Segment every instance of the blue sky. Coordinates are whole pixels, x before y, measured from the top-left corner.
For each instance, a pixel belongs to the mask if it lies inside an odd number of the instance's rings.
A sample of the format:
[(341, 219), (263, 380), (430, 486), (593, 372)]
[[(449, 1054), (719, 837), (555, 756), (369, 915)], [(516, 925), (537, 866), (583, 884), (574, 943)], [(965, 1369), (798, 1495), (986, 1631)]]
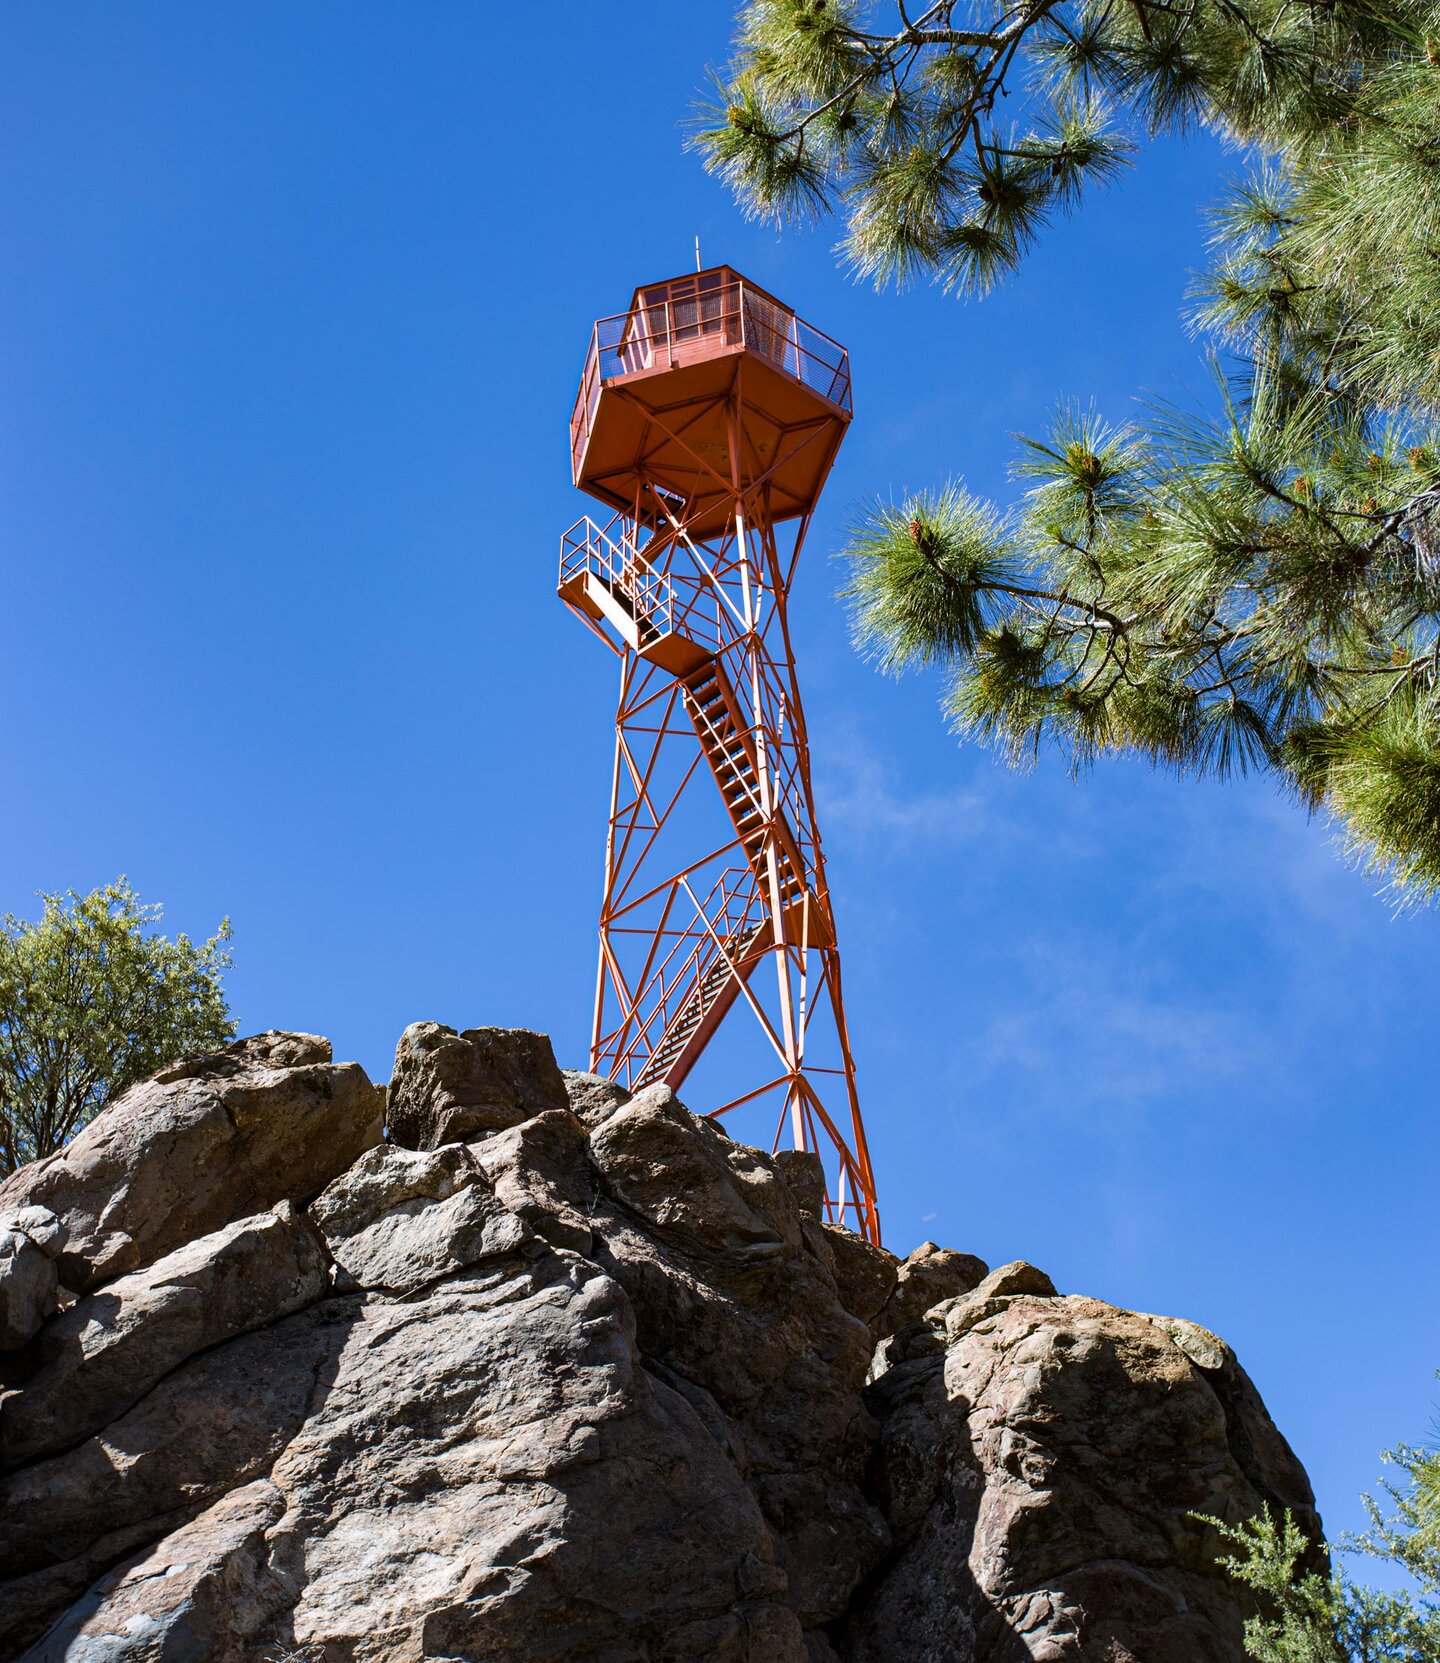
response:
[(985, 303), (873, 294), (836, 271), (828, 233), (786, 237), (746, 223), (680, 145), (690, 96), (728, 38), (729, 5), (628, 3), (546, 11), (543, 55), (520, 24), (468, 3), (199, 6), (135, 0), (7, 10), (0, 68), (0, 559), (0, 675), (8, 797), (0, 839), (0, 908), (26, 913), (37, 889), (88, 888), (122, 872), (191, 934), (234, 919), (233, 1003), (242, 1026), (317, 1030), (384, 1079), (397, 1033), (417, 1017), (548, 1029), (564, 1064), (584, 1063), (615, 685), (611, 661), (554, 599), (558, 536), (587, 506), (568, 484), (565, 426), (591, 319), (623, 308), (632, 286), (689, 268), (694, 235), (851, 348), (857, 415), (815, 525), (793, 610), (861, 1084), (890, 1244), (902, 1253), (927, 1236), (998, 1262), (1028, 1257), (1069, 1290), (1202, 1321), (1232, 1342), (1311, 1471), (1330, 1528), (1355, 1525), (1383, 1444), (1427, 1434), (1437, 1396), (1433, 986), (1440, 917), (1394, 916), (1313, 825), (1262, 782), (1200, 787), (1113, 765), (1077, 786), (1056, 763), (1021, 778), (946, 735), (931, 680), (884, 681), (852, 654), (830, 558), (861, 500), (961, 473), (978, 492), (1005, 495), (1013, 430), (1036, 431), (1061, 396), (1125, 417), (1139, 395), (1203, 399), (1207, 378), (1178, 315), (1188, 273), (1203, 262), (1202, 205), (1237, 163), (1208, 140), (1157, 145)]

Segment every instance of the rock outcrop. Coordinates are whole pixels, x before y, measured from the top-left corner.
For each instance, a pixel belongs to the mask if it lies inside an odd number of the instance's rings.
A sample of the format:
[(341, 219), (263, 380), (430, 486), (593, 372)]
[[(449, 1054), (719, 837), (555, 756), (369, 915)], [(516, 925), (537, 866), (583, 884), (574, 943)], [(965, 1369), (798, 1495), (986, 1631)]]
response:
[(40, 1208), (54, 1216), (65, 1240), (57, 1250), (60, 1282), (77, 1292), (142, 1265), (238, 1217), (256, 1213), (283, 1201), (305, 1202), (381, 1137), (383, 1097), (355, 1064), (333, 1065), (329, 1041), (309, 1035), (268, 1033), (171, 1067), (133, 1088), (86, 1127), (63, 1151), (19, 1171), (0, 1185), (0, 1227), (27, 1229), (16, 1210)]
[(1241, 1663), (1244, 1607), (1197, 1512), (1239, 1519), (1268, 1501), (1315, 1525), (1307, 1480), (1228, 1348), (1197, 1326), (1060, 1294), (1034, 1266), (999, 1268), (928, 1243), (903, 1262), (822, 1221), (817, 1162), (741, 1147), (658, 1086), (636, 1094), (557, 1067), (542, 1036), (415, 1024), (403, 1035), (381, 1132), (383, 1093), (309, 1036), (267, 1035), (167, 1071), (114, 1103), (63, 1154), (20, 1171), (0, 1191), (0, 1660), (65, 1663), (480, 1660), (495, 1663), (1041, 1663)]

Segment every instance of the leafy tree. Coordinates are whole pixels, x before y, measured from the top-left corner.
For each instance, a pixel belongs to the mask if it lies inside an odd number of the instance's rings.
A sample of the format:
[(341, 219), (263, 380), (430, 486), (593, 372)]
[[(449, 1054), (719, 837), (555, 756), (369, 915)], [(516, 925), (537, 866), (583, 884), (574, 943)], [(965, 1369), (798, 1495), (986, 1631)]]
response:
[(44, 894), (42, 917), (32, 924), (7, 914), (0, 921), (0, 1173), (56, 1151), (113, 1096), (182, 1055), (214, 1048), (234, 1036), (220, 980), (228, 964), (229, 921), (223, 920), (215, 936), (198, 947), (182, 934), (171, 940), (154, 931), (163, 909), (142, 903), (124, 877), (89, 894)]
[[(780, 218), (843, 212), (849, 264), (882, 283), (924, 275), (973, 293), (1014, 267), (1051, 216), (1122, 165), (1143, 134), (1202, 120), (1252, 148), (1258, 168), (1215, 213), (1214, 261), (1194, 317), (1209, 339), (1218, 397), (1206, 416), (1157, 408), (1143, 425), (1111, 426), (1090, 411), (1063, 408), (1045, 437), (1025, 441), (1015, 468), (1022, 499), (1001, 510), (954, 484), (871, 506), (851, 538), (849, 594), (859, 643), (891, 671), (938, 663), (949, 672), (944, 706), (957, 732), (991, 741), (1019, 763), (1054, 745), (1081, 770), (1105, 753), (1130, 753), (1185, 774), (1271, 770), (1308, 806), (1337, 814), (1356, 853), (1411, 899), (1440, 897), (1440, 266), (1440, 44), (1440, 18), (1409, 0), (1032, 0), (1024, 6), (901, 5), (888, 35), (862, 25), (873, 12), (845, 0), (754, 0), (741, 11), (738, 56), (698, 144), (751, 210)], [(996, 104), (1013, 93), (1021, 122), (1002, 127)]]
[(1221, 1562), (1257, 1596), (1263, 1613), (1246, 1623), (1247, 1652), (1258, 1663), (1436, 1663), (1440, 1658), (1440, 1453), (1403, 1446), (1386, 1457), (1403, 1471), (1404, 1482), (1384, 1486), (1394, 1510), (1389, 1516), (1367, 1496), (1371, 1530), (1341, 1543), (1342, 1550), (1374, 1556), (1399, 1570), (1414, 1583), (1416, 1591), (1384, 1591), (1358, 1585), (1342, 1573), (1323, 1574), (1311, 1567), (1315, 1551), (1288, 1513), (1279, 1522), (1267, 1511), (1232, 1529), (1211, 1518), (1234, 1551)]

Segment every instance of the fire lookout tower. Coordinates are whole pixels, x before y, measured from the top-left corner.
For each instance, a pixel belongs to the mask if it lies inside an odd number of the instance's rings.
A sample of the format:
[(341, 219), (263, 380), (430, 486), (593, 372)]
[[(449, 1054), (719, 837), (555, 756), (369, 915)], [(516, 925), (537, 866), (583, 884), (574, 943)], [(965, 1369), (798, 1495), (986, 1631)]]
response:
[[(848, 353), (731, 268), (717, 267), (637, 289), (628, 311), (595, 324), (570, 427), (574, 483), (616, 512), (604, 527), (584, 517), (562, 538), (559, 595), (621, 661), (590, 1067), (634, 1089), (661, 1081), (679, 1088), (732, 1008), (747, 1007), (760, 1060), (747, 1088), (713, 1113), (771, 1104), (774, 1142), (820, 1153), (827, 1173), (827, 1217), (879, 1242), (879, 1220), (844, 1014), (839, 953), (811, 787), (808, 745), (787, 618), (788, 595), (810, 517), (852, 415)], [(714, 830), (695, 827), (708, 811)]]

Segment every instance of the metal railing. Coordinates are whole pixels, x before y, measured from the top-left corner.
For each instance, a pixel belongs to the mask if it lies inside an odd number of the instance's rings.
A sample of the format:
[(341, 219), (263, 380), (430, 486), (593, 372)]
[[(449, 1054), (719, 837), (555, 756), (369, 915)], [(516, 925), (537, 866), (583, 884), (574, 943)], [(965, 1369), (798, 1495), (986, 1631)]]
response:
[(705, 272), (642, 289), (638, 303), (628, 312), (599, 320), (594, 326), (571, 422), (572, 458), (577, 467), (589, 438), (602, 387), (606, 382), (699, 360), (727, 349), (744, 346), (849, 413), (852, 405), (848, 351), (760, 289), (729, 273)]
[[(639, 997), (654, 1000), (640, 1030), (650, 1057), (656, 1055), (682, 1015), (692, 1015), (697, 1023), (722, 990), (732, 962), (743, 965), (754, 942), (769, 920), (758, 904), (754, 873), (740, 866), (722, 870), (708, 894), (697, 906), (694, 923), (681, 931), (664, 959), (652, 971)], [(717, 982), (713, 974), (723, 965), (724, 977)]]
[[(652, 567), (630, 535), (631, 522), (618, 515), (605, 530), (587, 516), (576, 522), (562, 537), (560, 564), (560, 585), (589, 570), (614, 594), (624, 600), (638, 624), (647, 623), (659, 634), (672, 632), (675, 612), (673, 587), (667, 574)], [(618, 540), (611, 535), (618, 525), (623, 533)]]
[(603, 529), (585, 515), (561, 537), (559, 587), (588, 571), (622, 601), (647, 639), (675, 632), (714, 653), (721, 645), (720, 600), (706, 574), (698, 571), (672, 572), (650, 562), (646, 545), (640, 542), (641, 528), (626, 515), (617, 514)]

